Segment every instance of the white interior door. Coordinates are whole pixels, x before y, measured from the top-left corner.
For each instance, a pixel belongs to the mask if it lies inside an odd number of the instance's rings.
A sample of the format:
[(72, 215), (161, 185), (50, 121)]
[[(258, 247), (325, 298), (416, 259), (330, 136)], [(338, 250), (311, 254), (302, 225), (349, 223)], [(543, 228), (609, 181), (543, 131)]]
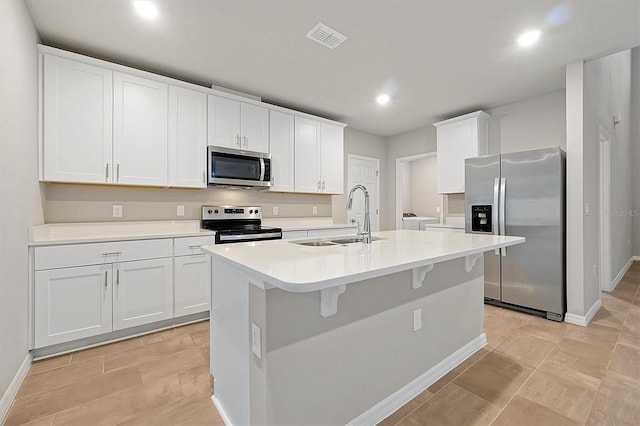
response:
[[(349, 155), (348, 158), (348, 191), (355, 185), (360, 184), (366, 187), (370, 195), (371, 219), (371, 225), (372, 231), (380, 231), (379, 208), (379, 159), (353, 155)], [(349, 223), (359, 224), (362, 231), (364, 224), (364, 197), (359, 190), (354, 196), (352, 209), (348, 211), (348, 219)]]

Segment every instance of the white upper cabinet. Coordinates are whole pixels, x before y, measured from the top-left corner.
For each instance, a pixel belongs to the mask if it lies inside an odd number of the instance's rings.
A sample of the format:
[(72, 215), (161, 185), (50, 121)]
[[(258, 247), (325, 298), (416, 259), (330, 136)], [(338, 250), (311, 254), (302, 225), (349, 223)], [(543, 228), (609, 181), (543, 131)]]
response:
[(322, 180), (321, 189), (323, 193), (339, 194), (343, 194), (344, 182), (343, 178), (344, 174), (343, 166), (344, 158), (344, 129), (340, 126), (322, 123), (321, 128), (321, 174)]
[(168, 91), (168, 85), (154, 81), (122, 73), (114, 73), (114, 84), (113, 153), (115, 168), (115, 178), (114, 183), (153, 186), (163, 186), (167, 185)]
[(295, 192), (321, 192), (320, 164), (320, 134), (321, 126), (320, 122), (300, 117), (295, 117)]
[(295, 192), (308, 192), (332, 194), (343, 194), (343, 159), (344, 155), (343, 140), (343, 127), (300, 117), (295, 117)]
[(207, 135), (207, 97), (204, 93), (179, 87), (169, 86), (168, 156), (169, 170), (169, 186), (177, 187), (198, 188), (206, 188), (206, 157)]
[(488, 154), (488, 125), (489, 115), (481, 111), (472, 113), (433, 124), (437, 129), (437, 193), (463, 193), (465, 189), (465, 159)]
[(294, 115), (271, 110), (270, 112), (269, 135), (269, 139), (271, 158), (271, 169), (273, 185), (270, 189), (271, 191), (294, 192), (294, 173), (295, 169), (294, 146), (295, 139), (294, 126)]
[(269, 152), (269, 110), (263, 107), (209, 94), (208, 109), (208, 145), (260, 152)]
[(42, 106), (43, 144), (41, 170), (41, 180), (52, 181), (94, 183), (110, 183), (112, 176), (112, 72), (98, 67), (54, 56), (44, 55), (43, 59)]

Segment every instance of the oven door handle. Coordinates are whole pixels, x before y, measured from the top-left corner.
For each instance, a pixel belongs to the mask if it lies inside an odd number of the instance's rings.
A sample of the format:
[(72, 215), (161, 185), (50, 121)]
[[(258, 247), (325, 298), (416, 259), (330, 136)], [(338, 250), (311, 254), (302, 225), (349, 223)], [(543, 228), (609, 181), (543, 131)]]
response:
[(248, 234), (240, 235), (219, 235), (219, 242), (227, 241), (250, 240), (257, 240), (271, 238), (282, 238), (282, 232), (271, 232), (269, 233)]
[(265, 175), (265, 165), (264, 158), (260, 158), (260, 179), (259, 179), (261, 182), (264, 181)]

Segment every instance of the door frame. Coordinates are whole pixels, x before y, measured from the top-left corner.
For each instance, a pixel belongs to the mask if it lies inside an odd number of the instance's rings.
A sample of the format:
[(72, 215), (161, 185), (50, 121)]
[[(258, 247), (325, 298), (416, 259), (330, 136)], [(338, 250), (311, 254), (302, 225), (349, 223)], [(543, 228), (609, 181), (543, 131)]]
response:
[[(381, 193), (380, 184), (380, 159), (375, 157), (370, 157), (354, 154), (347, 154), (347, 192), (344, 194), (348, 196), (348, 191), (354, 186), (351, 180), (352, 176), (350, 172), (351, 170), (351, 160), (357, 160), (374, 161), (376, 164), (376, 184), (377, 192), (374, 203), (370, 206), (372, 212), (377, 212), (377, 231), (379, 231), (381, 226), (380, 215), (380, 197)], [(347, 210), (347, 223), (350, 224), (351, 210)], [(372, 225), (372, 231), (374, 231), (373, 227)]]
[[(403, 170), (410, 162), (421, 159), (431, 157), (437, 157), (437, 152), (436, 151), (396, 158), (396, 174), (395, 185), (396, 189), (395, 210), (395, 219), (396, 229), (402, 229), (403, 205), (403, 197), (404, 189), (402, 184), (403, 176)], [(440, 223), (442, 223), (443, 215), (443, 198), (441, 194), (440, 199)]]
[(611, 226), (611, 147), (612, 140), (608, 131), (602, 125), (598, 125), (599, 154), (599, 231), (598, 235), (599, 243), (599, 285), (600, 291), (610, 291), (612, 276), (611, 235), (612, 231)]

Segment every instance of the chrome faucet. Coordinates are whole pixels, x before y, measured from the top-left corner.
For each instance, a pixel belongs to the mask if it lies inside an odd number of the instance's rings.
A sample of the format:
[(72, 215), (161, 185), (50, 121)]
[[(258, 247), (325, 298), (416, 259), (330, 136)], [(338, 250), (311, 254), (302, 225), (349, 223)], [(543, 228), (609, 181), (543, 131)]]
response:
[(370, 204), (369, 193), (365, 186), (357, 184), (350, 190), (346, 207), (347, 210), (351, 210), (352, 206), (354, 192), (358, 189), (362, 190), (364, 194), (365, 198), (365, 213), (364, 228), (362, 234), (358, 233), (363, 236), (363, 242), (366, 244), (370, 244), (372, 240), (371, 237), (370, 212)]

